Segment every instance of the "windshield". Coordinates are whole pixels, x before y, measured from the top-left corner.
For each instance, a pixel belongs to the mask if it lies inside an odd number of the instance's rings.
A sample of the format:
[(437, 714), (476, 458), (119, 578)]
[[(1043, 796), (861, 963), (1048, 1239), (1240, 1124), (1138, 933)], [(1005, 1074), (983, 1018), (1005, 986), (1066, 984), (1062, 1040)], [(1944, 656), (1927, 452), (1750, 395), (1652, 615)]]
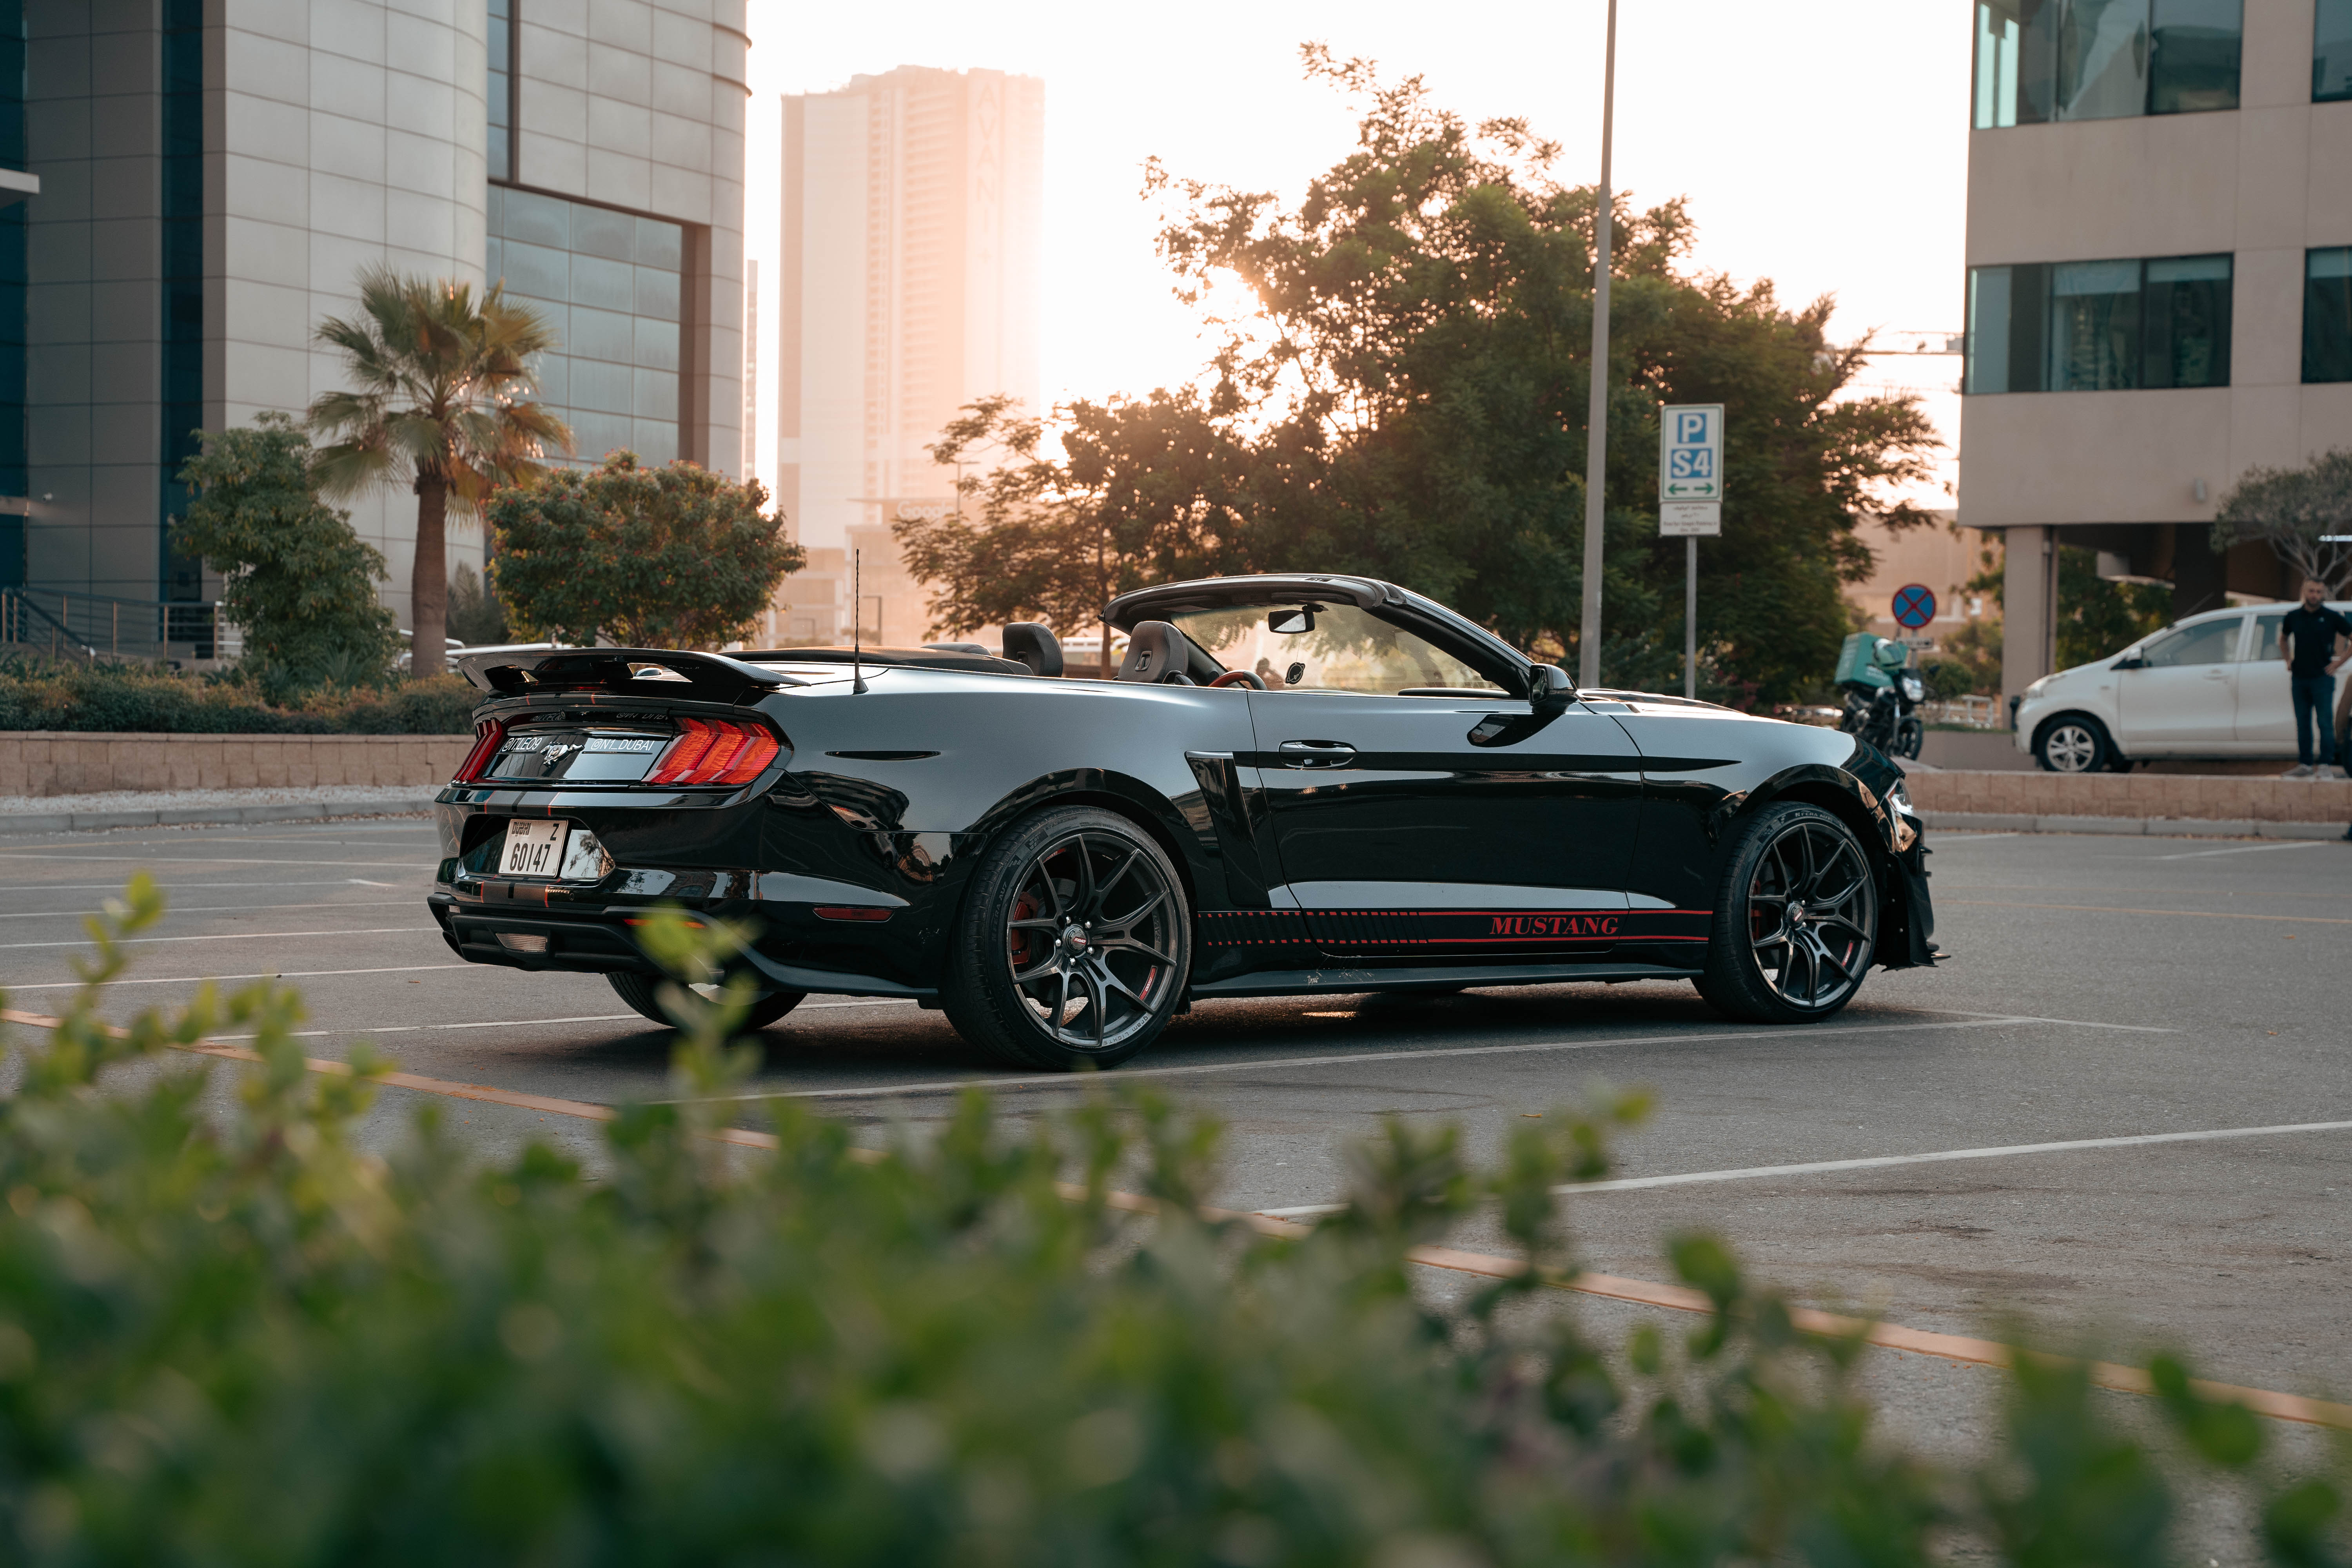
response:
[[(1390, 624), (1351, 605), (1308, 604), (1181, 612), (1167, 618), (1227, 669), (1250, 670), (1271, 690), (1318, 690), (1395, 695), (1416, 689), (1452, 688), (1500, 692), (1504, 689), (1450, 653), (1413, 633)], [(1275, 622), (1297, 629), (1275, 630)]]

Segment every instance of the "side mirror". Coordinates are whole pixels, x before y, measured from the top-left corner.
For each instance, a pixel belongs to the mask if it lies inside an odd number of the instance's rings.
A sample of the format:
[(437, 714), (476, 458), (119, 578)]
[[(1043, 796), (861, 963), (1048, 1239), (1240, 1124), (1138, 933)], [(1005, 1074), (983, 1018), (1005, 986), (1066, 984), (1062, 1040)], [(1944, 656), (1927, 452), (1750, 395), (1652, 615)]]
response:
[(2134, 654), (2119, 659), (2110, 667), (2114, 670), (2129, 670), (2147, 668), (2147, 659)]
[(1564, 710), (1576, 696), (1575, 687), (1565, 670), (1559, 666), (1547, 663), (1530, 665), (1528, 671), (1529, 700), (1538, 713), (1555, 713)]

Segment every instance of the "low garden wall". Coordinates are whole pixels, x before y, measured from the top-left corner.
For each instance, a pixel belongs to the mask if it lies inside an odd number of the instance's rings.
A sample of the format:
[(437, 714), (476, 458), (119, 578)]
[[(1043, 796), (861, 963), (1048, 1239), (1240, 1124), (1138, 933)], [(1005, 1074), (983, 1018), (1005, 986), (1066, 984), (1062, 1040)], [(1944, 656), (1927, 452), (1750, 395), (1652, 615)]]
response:
[(1909, 773), (1906, 785), (1914, 803), (1927, 813), (1991, 816), (2158, 819), (2259, 823), (2352, 823), (2352, 780), (2140, 773), (2072, 774), (2034, 772), (1923, 771)]
[(348, 785), (439, 786), (452, 776), (475, 742), (473, 735), (233, 735), (19, 731), (0, 732), (0, 796), (37, 797), (121, 791), (204, 790)]

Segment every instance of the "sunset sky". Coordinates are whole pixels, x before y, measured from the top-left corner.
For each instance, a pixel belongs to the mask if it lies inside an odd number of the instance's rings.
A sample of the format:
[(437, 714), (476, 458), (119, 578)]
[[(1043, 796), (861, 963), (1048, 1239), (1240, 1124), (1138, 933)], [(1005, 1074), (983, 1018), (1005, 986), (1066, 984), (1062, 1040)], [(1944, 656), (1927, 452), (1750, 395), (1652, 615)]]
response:
[[(1301, 79), (1296, 48), (1307, 39), (1380, 62), (1385, 75), (1422, 74), (1438, 101), (1472, 119), (1517, 113), (1564, 148), (1556, 173), (1567, 184), (1598, 175), (1604, 0), (1440, 5), (1202, 0), (1179, 6), (1118, 8), (1054, 0), (1006, 0), (986, 6), (919, 0), (870, 7), (754, 0), (747, 247), (763, 259), (774, 244), (781, 94), (824, 89), (903, 64), (1021, 71), (1046, 82), (1044, 382), (1049, 396), (1140, 391), (1189, 377), (1204, 357), (1192, 316), (1171, 299), (1139, 189), (1143, 161), (1157, 153), (1179, 174), (1292, 195), (1351, 146), (1353, 116), (1339, 94)], [(1615, 183), (1642, 203), (1686, 195), (1698, 229), (1697, 266), (1745, 280), (1770, 277), (1790, 301), (1833, 292), (1839, 338), (1960, 331), (1969, 37), (1968, 7), (1937, 0), (1822, 0), (1801, 8), (1738, 0), (1622, 0)], [(1956, 441), (1958, 359), (1890, 358), (1874, 362), (1870, 384), (1935, 389), (1927, 405)], [(1921, 500), (1948, 505), (1940, 481)]]

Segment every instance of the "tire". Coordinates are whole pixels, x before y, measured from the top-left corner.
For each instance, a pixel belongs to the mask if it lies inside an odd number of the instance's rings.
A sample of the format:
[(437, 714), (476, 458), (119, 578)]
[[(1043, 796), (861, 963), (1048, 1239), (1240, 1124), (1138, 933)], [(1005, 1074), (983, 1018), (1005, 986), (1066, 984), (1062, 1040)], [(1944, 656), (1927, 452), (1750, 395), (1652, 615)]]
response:
[(1176, 869), (1153, 838), (1125, 818), (1096, 807), (1067, 806), (1043, 810), (1002, 835), (977, 868), (950, 949), (940, 1005), (964, 1039), (1005, 1065), (1050, 1070), (1115, 1068), (1150, 1047), (1180, 1005), (1190, 975), (1191, 912)]
[(1924, 723), (1916, 718), (1907, 718), (1898, 722), (1894, 755), (1904, 759), (1917, 760), (1924, 746)]
[(1853, 830), (1831, 813), (1810, 805), (1790, 804), (1766, 809), (1733, 847), (1717, 900), (1706, 968), (1696, 982), (1701, 996), (1722, 1014), (1747, 1021), (1790, 1024), (1816, 1021), (1839, 1012), (1856, 994), (1874, 958), (1878, 930), (1877, 878), (1868, 852)]
[[(661, 1026), (675, 1026), (661, 1006), (657, 995), (660, 980), (635, 973), (610, 973), (605, 976), (616, 994), (633, 1010)], [(772, 989), (754, 1002), (741, 1026), (750, 1029), (763, 1029), (778, 1021), (805, 999), (806, 992)]]
[(2044, 771), (2067, 773), (2088, 773), (2105, 770), (2116, 751), (2100, 721), (2080, 713), (2067, 713), (2050, 720), (2037, 731), (2032, 748), (2037, 765)]

